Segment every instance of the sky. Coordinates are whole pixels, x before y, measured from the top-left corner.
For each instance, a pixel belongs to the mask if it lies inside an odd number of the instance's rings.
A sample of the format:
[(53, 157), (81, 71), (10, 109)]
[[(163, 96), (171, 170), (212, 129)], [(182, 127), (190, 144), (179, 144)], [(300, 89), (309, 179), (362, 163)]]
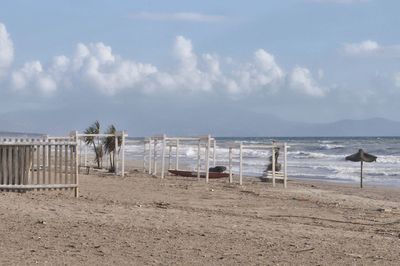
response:
[(270, 119), (303, 123), (326, 123), (344, 119), (365, 119), (379, 117), (400, 121), (398, 109), (400, 98), (400, 2), (393, 0), (348, 0), (226, 1), (155, 0), (151, 1), (20, 1), (1, 1), (0, 20), (0, 131), (28, 131), (60, 133), (83, 128), (98, 119), (104, 126), (113, 123), (135, 135), (156, 134), (166, 132), (193, 134), (213, 131), (210, 121), (233, 121), (240, 127), (250, 121), (256, 123), (268, 123)]

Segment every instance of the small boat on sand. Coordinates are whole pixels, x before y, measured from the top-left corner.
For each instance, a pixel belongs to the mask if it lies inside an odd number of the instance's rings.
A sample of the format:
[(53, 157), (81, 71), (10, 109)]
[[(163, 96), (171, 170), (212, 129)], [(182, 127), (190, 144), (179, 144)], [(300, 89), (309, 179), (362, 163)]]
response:
[[(195, 171), (174, 170), (168, 170), (170, 173), (178, 176), (189, 177), (197, 177), (197, 172)], [(224, 178), (229, 177), (229, 173), (217, 172), (209, 172), (209, 178), (211, 179)], [(201, 178), (205, 178), (206, 174), (205, 172), (200, 172), (200, 176)]]

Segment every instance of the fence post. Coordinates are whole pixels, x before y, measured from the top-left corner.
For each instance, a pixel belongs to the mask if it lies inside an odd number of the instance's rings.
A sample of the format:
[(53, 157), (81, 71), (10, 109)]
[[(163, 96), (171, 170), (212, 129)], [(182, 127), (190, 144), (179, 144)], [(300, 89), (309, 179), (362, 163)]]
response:
[(122, 131), (122, 142), (121, 144), (122, 148), (121, 146), (122, 151), (121, 149), (122, 154), (121, 167), (121, 176), (124, 177), (125, 173), (125, 133), (126, 132)]
[(232, 183), (233, 182), (232, 177), (232, 147), (229, 147), (229, 183)]
[(216, 167), (216, 141), (214, 138), (213, 143), (213, 167)]
[(115, 141), (114, 146), (114, 174), (117, 175), (118, 173), (118, 162), (119, 156), (117, 155), (118, 153), (118, 135), (116, 131), (114, 135), (114, 139), (115, 137), (114, 143)]
[(153, 175), (156, 175), (157, 173), (157, 152), (156, 150), (157, 146), (157, 142), (158, 142), (156, 138), (154, 141), (154, 145), (153, 156), (154, 154), (153, 163), (154, 164), (153, 171)]
[(179, 164), (179, 139), (177, 139), (176, 142), (176, 165), (175, 170), (178, 170)]
[(272, 180), (273, 186), (274, 188), (276, 184), (275, 183), (275, 145), (273, 142), (272, 147)]
[(78, 189), (79, 181), (79, 157), (77, 144), (78, 142), (78, 131), (75, 131), (75, 166), (75, 186), (76, 184), (75, 191), (75, 197), (78, 198), (79, 196), (79, 187)]
[(206, 183), (210, 182), (209, 181), (209, 160), (211, 141), (211, 137), (209, 134), (207, 137), (206, 155), (206, 170), (205, 168), (206, 174)]
[(147, 172), (146, 171), (146, 139), (144, 139), (143, 154), (143, 173)]
[(285, 141), (284, 146), (284, 188), (287, 188), (287, 144)]
[(240, 170), (239, 181), (240, 185), (242, 185), (243, 171), (243, 166), (242, 162), (243, 158), (243, 144), (244, 143), (240, 142), (240, 162), (239, 166)]
[(200, 180), (200, 169), (201, 153), (201, 142), (199, 139), (198, 144), (198, 149), (197, 164), (197, 179)]
[(163, 134), (162, 141), (162, 154), (161, 171), (161, 179), (165, 178), (164, 177), (165, 163), (165, 156), (166, 140), (166, 136), (167, 135)]
[(148, 173), (151, 174), (152, 174), (152, 150), (151, 143), (152, 145), (152, 140), (153, 139), (149, 138), (149, 153), (148, 162), (149, 166), (148, 167)]

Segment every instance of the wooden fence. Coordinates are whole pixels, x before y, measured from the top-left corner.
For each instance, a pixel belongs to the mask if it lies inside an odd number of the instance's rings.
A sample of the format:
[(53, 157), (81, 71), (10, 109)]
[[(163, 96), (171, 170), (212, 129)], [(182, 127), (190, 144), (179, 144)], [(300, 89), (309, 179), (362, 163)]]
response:
[(41, 189), (49, 190), (50, 189), (74, 189), (76, 198), (78, 195), (78, 164), (77, 143), (70, 141), (41, 141), (37, 140), (31, 141), (13, 142), (9, 141), (0, 143), (0, 189), (14, 191)]

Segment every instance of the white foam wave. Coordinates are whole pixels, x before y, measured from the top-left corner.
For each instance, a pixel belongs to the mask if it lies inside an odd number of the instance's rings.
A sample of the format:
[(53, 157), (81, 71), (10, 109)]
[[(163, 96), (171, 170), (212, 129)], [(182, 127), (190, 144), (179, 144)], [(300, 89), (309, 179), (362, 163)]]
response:
[(316, 159), (327, 158), (338, 159), (340, 158), (344, 160), (344, 156), (342, 155), (331, 155), (322, 153), (314, 152), (298, 151), (294, 151), (296, 152), (288, 152), (288, 155), (296, 159)]
[(377, 161), (379, 163), (383, 163), (388, 164), (386, 163), (395, 164), (400, 164), (400, 156), (388, 155), (386, 156), (378, 156)]
[(344, 145), (334, 144), (321, 144), (320, 147), (321, 148), (325, 150), (341, 149), (345, 147)]

